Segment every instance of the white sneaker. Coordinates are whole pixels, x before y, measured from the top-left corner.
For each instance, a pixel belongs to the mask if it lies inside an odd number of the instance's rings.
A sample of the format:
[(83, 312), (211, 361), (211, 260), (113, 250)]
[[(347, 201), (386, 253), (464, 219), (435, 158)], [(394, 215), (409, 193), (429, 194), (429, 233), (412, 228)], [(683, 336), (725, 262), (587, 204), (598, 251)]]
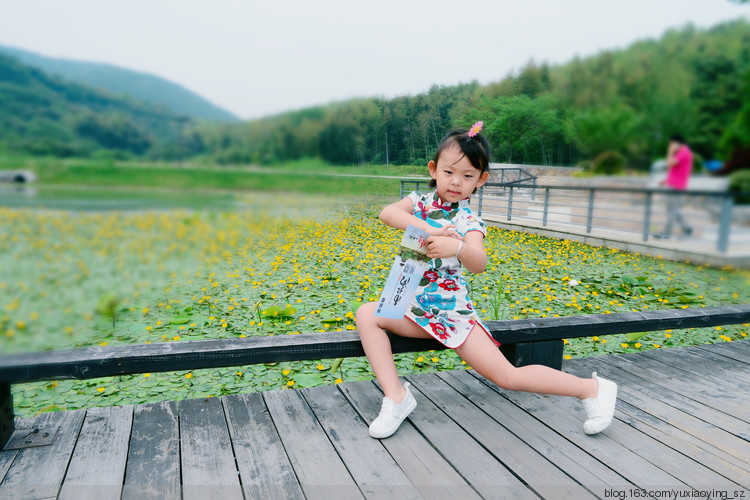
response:
[(416, 408), (417, 404), (415, 399), (410, 390), (410, 385), (408, 382), (404, 384), (406, 390), (406, 394), (403, 400), (397, 404), (389, 398), (384, 397), (381, 409), (377, 418), (373, 421), (369, 427), (369, 433), (371, 437), (380, 439), (389, 437), (396, 431), (404, 419)]
[(596, 398), (586, 398), (582, 400), (587, 417), (583, 427), (585, 434), (595, 434), (600, 432), (607, 428), (612, 422), (616, 403), (618, 389), (617, 384), (609, 380), (597, 377), (596, 371), (592, 373), (592, 378), (598, 380), (599, 386)]

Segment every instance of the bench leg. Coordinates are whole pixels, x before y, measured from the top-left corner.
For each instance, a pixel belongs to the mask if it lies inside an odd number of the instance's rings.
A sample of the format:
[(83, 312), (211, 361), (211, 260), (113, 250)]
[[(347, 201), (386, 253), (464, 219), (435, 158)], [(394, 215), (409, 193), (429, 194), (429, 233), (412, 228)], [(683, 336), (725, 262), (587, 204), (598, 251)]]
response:
[(534, 364), (538, 364), (548, 366), (559, 370), (562, 368), (563, 350), (564, 344), (562, 340), (552, 340), (548, 341), (529, 342), (510, 344), (502, 344), (500, 350), (514, 366), (522, 366)]
[(11, 385), (8, 383), (0, 383), (0, 451), (6, 445), (15, 430), (14, 419), (14, 412), (12, 395), (11, 390)]

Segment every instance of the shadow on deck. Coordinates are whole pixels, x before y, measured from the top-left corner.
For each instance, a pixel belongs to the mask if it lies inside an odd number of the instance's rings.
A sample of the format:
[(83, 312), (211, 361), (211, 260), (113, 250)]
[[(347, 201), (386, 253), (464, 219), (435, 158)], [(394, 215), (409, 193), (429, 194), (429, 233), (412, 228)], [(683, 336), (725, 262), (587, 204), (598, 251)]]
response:
[(706, 498), (750, 498), (750, 341), (565, 361), (564, 370), (585, 377), (594, 370), (620, 384), (618, 407), (613, 425), (599, 436), (586, 436), (582, 431), (583, 409), (575, 399), (502, 391), (470, 370), (408, 376), (415, 389), (418, 407), (393, 437), (380, 441), (368, 437), (367, 425), (378, 413), (382, 395), (373, 382), (357, 382), (299, 390), (285, 390), (145, 405), (100, 408), (45, 414), (33, 419), (17, 419), (16, 428), (50, 427), (59, 429), (52, 445), (0, 452), (0, 498), (197, 498), (396, 498), (642, 498), (649, 494), (656, 498)]

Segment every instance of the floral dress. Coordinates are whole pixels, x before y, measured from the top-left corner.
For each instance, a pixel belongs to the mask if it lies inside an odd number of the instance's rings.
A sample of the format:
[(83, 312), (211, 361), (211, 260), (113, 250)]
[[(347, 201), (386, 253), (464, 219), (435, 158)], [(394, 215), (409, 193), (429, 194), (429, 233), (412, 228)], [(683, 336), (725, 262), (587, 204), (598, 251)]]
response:
[[(488, 331), (479, 318), (469, 297), (469, 286), (462, 274), (462, 266), (457, 257), (431, 259), (430, 268), (424, 274), (417, 290), (416, 295), (410, 304), (405, 315), (448, 348), (456, 348), (463, 344), (473, 328), (477, 324), (489, 335)], [(443, 203), (436, 191), (428, 193), (413, 192), (409, 196), (413, 204), (413, 214), (437, 228), (453, 223), (457, 232), (462, 236), (471, 231), (479, 231), (486, 236), (486, 226), (481, 219), (473, 215), (469, 206), (469, 198), (453, 203)]]

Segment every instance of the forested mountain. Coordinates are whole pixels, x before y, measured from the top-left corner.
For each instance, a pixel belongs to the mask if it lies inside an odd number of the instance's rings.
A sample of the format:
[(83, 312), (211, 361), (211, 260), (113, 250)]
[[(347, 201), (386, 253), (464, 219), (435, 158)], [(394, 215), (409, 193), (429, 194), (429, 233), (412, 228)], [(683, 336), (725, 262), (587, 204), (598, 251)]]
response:
[(63, 157), (74, 156), (87, 156), (104, 150), (116, 155), (168, 155), (181, 144), (179, 138), (189, 119), (175, 114), (164, 108), (130, 98), (119, 97), (68, 82), (21, 63), (14, 58), (0, 54), (0, 150), (16, 154), (50, 155)]
[(107, 64), (88, 62), (46, 57), (32, 52), (0, 45), (0, 52), (16, 58), (22, 63), (39, 69), (52, 76), (59, 76), (67, 80), (96, 89), (102, 89), (115, 94), (124, 95), (166, 107), (174, 113), (193, 118), (225, 122), (235, 122), (239, 119), (229, 112), (213, 104), (197, 94), (177, 84), (151, 74), (139, 72)]
[(670, 30), (659, 39), (638, 42), (625, 49), (606, 52), (558, 66), (530, 63), (519, 72), (490, 85), (468, 84), (446, 87), (435, 86), (423, 94), (393, 99), (361, 99), (318, 108), (313, 108), (230, 126), (200, 128), (198, 134), (205, 146), (204, 154), (220, 162), (275, 162), (315, 155), (335, 164), (390, 163), (423, 163), (431, 157), (443, 133), (456, 126), (468, 127), (477, 119), (483, 119), (496, 161), (514, 163), (572, 165), (611, 150), (624, 157), (629, 166), (646, 169), (653, 159), (664, 156), (669, 134), (682, 133), (702, 158), (727, 157), (730, 141), (721, 139), (731, 123), (744, 123), (736, 117), (750, 84), (750, 23), (742, 19), (706, 29), (687, 27)]
[(727, 158), (734, 149), (750, 146), (750, 22), (742, 19), (702, 30), (689, 26), (668, 31), (660, 39), (637, 42), (624, 49), (609, 51), (556, 66), (529, 62), (523, 69), (487, 86), (475, 82), (451, 86), (434, 86), (424, 93), (392, 99), (374, 98), (357, 99), (290, 112), (241, 123), (209, 123), (183, 117), (137, 100), (123, 98), (61, 80), (0, 54), (0, 150), (20, 153), (69, 155), (118, 154), (172, 160), (186, 157), (223, 164), (253, 163), (268, 164), (310, 157), (341, 165), (376, 163), (423, 164), (431, 158), (443, 134), (454, 127), (468, 127), (477, 120), (483, 120), (495, 161), (527, 164), (574, 165), (604, 156), (621, 158), (630, 167), (646, 169), (653, 159), (664, 157), (669, 135), (679, 131), (702, 158)]

